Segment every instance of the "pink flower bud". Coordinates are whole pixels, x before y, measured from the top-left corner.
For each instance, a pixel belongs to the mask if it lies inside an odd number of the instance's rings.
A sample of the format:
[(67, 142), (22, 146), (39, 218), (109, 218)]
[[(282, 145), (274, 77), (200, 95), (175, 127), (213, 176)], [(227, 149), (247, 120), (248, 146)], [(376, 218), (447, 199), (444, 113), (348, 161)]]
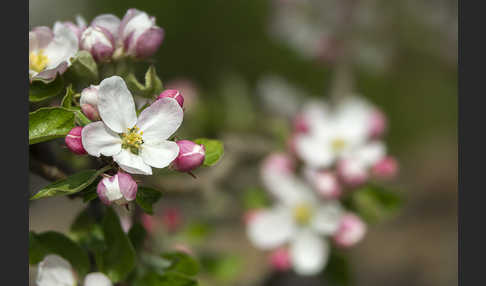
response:
[(179, 78), (167, 82), (164, 86), (168, 89), (175, 89), (179, 91), (184, 97), (184, 103), (185, 109), (189, 110), (194, 106), (197, 104), (198, 98), (198, 89), (196, 85), (191, 81), (188, 79), (183, 78)]
[(273, 153), (265, 158), (262, 164), (262, 173), (270, 173), (289, 174), (294, 172), (295, 168), (295, 164), (291, 157), (285, 154), (281, 153)]
[(295, 115), (294, 121), (293, 119), (294, 132), (299, 133), (307, 133), (309, 130), (309, 125), (304, 115), (300, 114), (299, 113), (296, 117)]
[(172, 163), (175, 170), (182, 172), (188, 172), (193, 170), (203, 164), (205, 157), (205, 147), (188, 140), (181, 140), (176, 142), (179, 147), (179, 153), (177, 158)]
[(181, 214), (179, 210), (175, 208), (169, 208), (164, 211), (162, 217), (162, 221), (164, 225), (169, 232), (173, 232), (176, 231), (181, 224), (182, 222), (182, 218)]
[(383, 135), (386, 130), (387, 126), (387, 121), (386, 117), (382, 111), (378, 110), (374, 110), (376, 111), (373, 111), (370, 118), (369, 133), (371, 137), (379, 137)]
[(327, 171), (305, 170), (305, 175), (307, 179), (311, 184), (318, 194), (327, 199), (333, 199), (338, 198), (342, 194), (342, 190), (339, 182), (337, 177), (334, 173)]
[(81, 40), (80, 45), (81, 49), (89, 51), (92, 55), (95, 60), (99, 62), (108, 61), (110, 60), (112, 56), (115, 49), (115, 44), (113, 35), (106, 29), (100, 26), (91, 26), (84, 30), (81, 36)]
[(155, 24), (155, 18), (142, 11), (135, 9), (129, 9), (120, 23), (119, 32), (119, 41), (123, 47), (124, 52), (128, 55), (138, 58), (146, 58), (152, 56), (157, 51), (163, 40), (164, 36), (164, 30)]
[(269, 258), (269, 262), (271, 266), (275, 269), (280, 271), (284, 271), (290, 269), (291, 267), (291, 262), (289, 252), (286, 248), (278, 248), (270, 254)]
[(333, 239), (338, 246), (344, 247), (348, 247), (352, 246), (361, 241), (365, 234), (367, 228), (365, 223), (357, 216), (351, 213), (346, 213), (341, 219), (340, 225), (336, 233), (334, 234)]
[(85, 154), (87, 153), (82, 144), (82, 138), (81, 134), (83, 127), (79, 126), (78, 126), (76, 127), (75, 127), (67, 134), (65, 138), (65, 142), (69, 150), (76, 154), (81, 155)]
[(119, 205), (124, 205), (136, 198), (136, 194), (138, 189), (137, 184), (133, 178), (128, 174), (118, 170), (118, 173), (111, 177), (106, 177), (101, 180), (98, 184), (97, 189), (97, 193), (100, 199), (104, 204), (109, 205), (113, 202)]
[(176, 99), (180, 106), (181, 107), (183, 107), (184, 99), (184, 98), (181, 92), (177, 90), (173, 89), (166, 89), (159, 95), (157, 99), (165, 98), (167, 97)]
[(395, 158), (388, 156), (377, 162), (372, 168), (372, 172), (374, 176), (380, 178), (385, 179), (389, 179), (395, 177), (398, 172), (398, 164)]
[(148, 233), (153, 233), (153, 232), (155, 228), (155, 220), (153, 216), (145, 214), (142, 214), (141, 218), (141, 222), (144, 227)]
[(91, 85), (91, 86), (82, 90), (80, 100), (80, 105), (83, 112), (90, 120), (95, 121), (100, 120), (99, 112), (97, 107), (98, 103), (98, 92), (99, 86)]
[(243, 221), (246, 225), (247, 224), (254, 220), (259, 214), (261, 210), (259, 209), (251, 209), (246, 211), (243, 216)]
[(364, 183), (368, 180), (369, 176), (367, 168), (361, 162), (357, 160), (343, 159), (338, 162), (337, 167), (338, 174), (342, 181), (347, 184), (354, 187), (358, 186)]

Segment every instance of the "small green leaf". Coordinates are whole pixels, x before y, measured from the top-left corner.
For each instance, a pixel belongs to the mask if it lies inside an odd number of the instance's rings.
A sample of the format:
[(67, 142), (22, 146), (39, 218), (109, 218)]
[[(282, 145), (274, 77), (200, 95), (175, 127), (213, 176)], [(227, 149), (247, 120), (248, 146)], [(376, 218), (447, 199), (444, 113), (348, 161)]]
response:
[(33, 232), (29, 232), (29, 264), (34, 265), (38, 263), (43, 259), (46, 254), (46, 250), (39, 241), (36, 237), (36, 236)]
[(42, 80), (34, 78), (31, 83), (29, 87), (29, 102), (38, 102), (54, 97), (58, 95), (62, 92), (64, 86), (64, 82), (63, 77), (58, 75), (53, 81), (48, 83)]
[(252, 187), (253, 188), (248, 188), (243, 194), (243, 202), (245, 209), (253, 209), (262, 208), (268, 206), (269, 202), (269, 200), (266, 192), (260, 188)]
[(139, 82), (133, 73), (130, 73), (126, 78), (127, 86), (132, 93), (139, 96), (147, 98), (154, 98), (154, 96), (160, 94), (162, 91), (162, 83), (157, 74), (154, 66), (150, 66), (145, 75), (145, 83), (144, 85)]
[(235, 255), (219, 254), (207, 254), (202, 256), (201, 260), (201, 264), (204, 270), (212, 276), (218, 280), (226, 282), (230, 281), (237, 276), (242, 269), (243, 264), (241, 258)]
[(73, 89), (72, 90), (72, 85), (69, 85), (66, 89), (66, 93), (61, 102), (61, 106), (66, 108), (69, 109), (72, 107), (73, 96), (75, 93)]
[(170, 266), (165, 270), (169, 272), (173, 272), (189, 276), (194, 276), (198, 273), (199, 269), (199, 265), (192, 257), (185, 253), (181, 252), (174, 252), (170, 253), (166, 253), (161, 256), (170, 261)]
[(374, 185), (369, 185), (353, 192), (351, 199), (350, 206), (353, 209), (368, 222), (371, 223), (376, 222), (393, 214), (401, 205), (402, 201), (397, 192), (388, 190), (382, 187)]
[(29, 145), (38, 143), (66, 136), (71, 129), (75, 127), (75, 113), (69, 110), (61, 107), (45, 107), (29, 113)]
[(155, 272), (148, 272), (139, 278), (135, 281), (134, 286), (196, 286), (198, 285), (197, 281), (193, 279), (186, 276), (175, 273), (167, 273), (162, 275)]
[(147, 237), (147, 233), (145, 229), (142, 224), (139, 223), (135, 223), (130, 229), (128, 233), (128, 235), (133, 246), (134, 246), (135, 250), (139, 250), (143, 245), (143, 243)]
[(144, 187), (139, 187), (136, 196), (136, 200), (137, 204), (141, 207), (143, 211), (149, 214), (153, 214), (153, 204), (155, 203), (161, 198), (162, 194), (161, 192), (150, 188)]
[(68, 79), (78, 88), (82, 88), (87, 86), (98, 81), (98, 68), (96, 63), (91, 54), (87, 51), (79, 51), (74, 57), (71, 62), (72, 62), (71, 66), (68, 69), (65, 74)]
[(102, 253), (101, 265), (98, 265), (101, 271), (107, 275), (113, 283), (116, 283), (124, 280), (134, 268), (136, 255), (135, 250), (128, 237), (122, 229), (118, 216), (111, 208), (107, 208), (105, 216), (102, 223), (103, 232), (107, 249)]
[(31, 240), (29, 241), (35, 243), (34, 246), (29, 245), (29, 251), (33, 251), (33, 256), (29, 257), (31, 263), (35, 264), (41, 261), (39, 259), (41, 253), (45, 254), (41, 258), (48, 254), (57, 254), (69, 261), (78, 274), (82, 277), (87, 274), (90, 269), (90, 264), (88, 254), (76, 243), (64, 235), (60, 233), (52, 231), (49, 231), (38, 234), (31, 232), (30, 234)]
[(181, 235), (186, 239), (192, 244), (197, 244), (203, 242), (208, 236), (211, 232), (211, 226), (207, 223), (200, 221), (193, 221), (188, 224), (182, 232)]
[(207, 166), (212, 166), (214, 165), (220, 160), (224, 153), (224, 150), (223, 143), (217, 140), (204, 138), (199, 138), (194, 141), (195, 143), (204, 145), (206, 151), (205, 152), (205, 156), (204, 165)]
[(79, 192), (87, 187), (102, 173), (111, 168), (111, 166), (107, 166), (99, 170), (86, 170), (75, 174), (64, 179), (59, 180), (43, 188), (33, 196), (32, 195), (31, 200), (55, 196), (60, 195), (66, 195), (73, 194)]

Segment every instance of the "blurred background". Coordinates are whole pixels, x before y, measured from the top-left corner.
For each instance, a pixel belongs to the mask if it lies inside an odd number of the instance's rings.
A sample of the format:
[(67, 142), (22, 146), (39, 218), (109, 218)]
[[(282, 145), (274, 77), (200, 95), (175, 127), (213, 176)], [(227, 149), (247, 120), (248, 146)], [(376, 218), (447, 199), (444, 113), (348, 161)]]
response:
[[(165, 39), (154, 60), (157, 71), (165, 86), (181, 88), (188, 102), (183, 126), (177, 134), (182, 138), (214, 137), (225, 143), (225, 156), (216, 167), (196, 171), (197, 181), (185, 174), (174, 174), (161, 171), (161, 176), (150, 177), (148, 183), (164, 191), (165, 195), (155, 210), (161, 219), (171, 210), (177, 209), (180, 231), (163, 231), (168, 238), (158, 244), (163, 248), (176, 247), (181, 240), (194, 247), (205, 268), (200, 277), (202, 285), (320, 285), (315, 278), (300, 278), (290, 273), (276, 273), (268, 267), (267, 254), (253, 247), (247, 239), (243, 222), (242, 194), (244, 190), (260, 186), (259, 164), (266, 155), (285, 146), (290, 117), (301, 101), (313, 97), (327, 97), (337, 90), (352, 90), (367, 98), (387, 114), (390, 126), (385, 139), (391, 153), (400, 161), (400, 175), (391, 185), (403, 194), (405, 202), (400, 212), (392, 218), (371, 226), (365, 240), (346, 252), (350, 257), (350, 269), (355, 285), (457, 285), (457, 21), (457, 0), (406, 1), (364, 0), (211, 0), (202, 1), (162, 0), (143, 1), (109, 0), (103, 1), (29, 0), (29, 27), (40, 25), (52, 26), (56, 20), (72, 20), (79, 14), (89, 21), (100, 13), (113, 13), (121, 18), (128, 8), (134, 7), (156, 16), (158, 25), (165, 29)], [(30, 229), (37, 231), (50, 230), (67, 231), (71, 222), (84, 205), (81, 201), (64, 198), (51, 198), (30, 203)], [(75, 158), (63, 145), (63, 139), (42, 147), (48, 153), (31, 150), (31, 169), (39, 157), (68, 174), (91, 164), (89, 157)], [(30, 178), (31, 194), (49, 182), (32, 171)]]

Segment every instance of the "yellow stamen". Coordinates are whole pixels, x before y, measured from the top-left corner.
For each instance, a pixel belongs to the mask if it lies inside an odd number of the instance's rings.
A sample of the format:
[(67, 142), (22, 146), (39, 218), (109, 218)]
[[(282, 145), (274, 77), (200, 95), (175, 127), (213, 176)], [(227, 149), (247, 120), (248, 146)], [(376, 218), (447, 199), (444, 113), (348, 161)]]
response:
[(331, 145), (334, 151), (339, 151), (343, 150), (346, 146), (347, 145), (346, 141), (340, 138), (337, 138), (332, 141)]
[(133, 153), (138, 155), (139, 151), (139, 150), (144, 142), (142, 136), (143, 132), (138, 132), (139, 128), (135, 126), (136, 127), (130, 128), (128, 128), (127, 132), (121, 134), (122, 142), (122, 148), (127, 149), (128, 149)]
[(38, 72), (40, 72), (45, 69), (45, 68), (48, 64), (48, 57), (44, 54), (44, 50), (41, 49), (41, 50), (30, 52), (29, 57), (29, 69)]
[(307, 203), (302, 203), (297, 205), (294, 209), (294, 218), (297, 222), (297, 223), (302, 225), (306, 225), (310, 222), (313, 212), (312, 206)]

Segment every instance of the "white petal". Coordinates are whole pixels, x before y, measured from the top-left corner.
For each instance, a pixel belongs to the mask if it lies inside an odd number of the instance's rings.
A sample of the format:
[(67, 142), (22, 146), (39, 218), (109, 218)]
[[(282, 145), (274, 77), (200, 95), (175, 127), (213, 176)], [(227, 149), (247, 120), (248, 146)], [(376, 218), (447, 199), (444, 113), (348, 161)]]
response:
[(179, 149), (178, 144), (172, 141), (162, 140), (158, 142), (150, 141), (143, 144), (140, 155), (146, 164), (156, 168), (162, 168), (166, 167), (179, 155)]
[(76, 34), (70, 29), (65, 25), (60, 24), (55, 26), (54, 37), (52, 41), (48, 44), (44, 51), (48, 59), (48, 64), (45, 70), (56, 68), (60, 64), (65, 61), (70, 63), (70, 58), (76, 54), (78, 50), (78, 38)]
[(122, 149), (121, 152), (113, 156), (114, 161), (117, 162), (120, 167), (127, 172), (133, 174), (151, 175), (152, 173), (151, 167), (144, 162), (141, 156), (132, 153), (126, 149)]
[(312, 201), (313, 199), (312, 190), (305, 184), (297, 178), (289, 174), (285, 175), (278, 173), (268, 171), (262, 173), (264, 183), (267, 191), (271, 193), (274, 196), (282, 203), (288, 206), (293, 206), (303, 201)]
[(137, 119), (133, 97), (127, 87), (126, 84), (122, 78), (118, 76), (114, 76), (105, 79), (99, 84), (98, 101), (98, 107), (100, 115), (103, 121), (109, 128), (118, 133), (126, 132), (128, 128), (132, 128), (137, 121)]
[(291, 238), (295, 231), (295, 227), (291, 211), (290, 209), (281, 206), (272, 209), (259, 211), (255, 218), (249, 221), (247, 225), (247, 233), (250, 240), (256, 247), (263, 249), (271, 249), (279, 246), (287, 242)]
[(376, 163), (385, 157), (386, 153), (386, 149), (385, 145), (381, 142), (372, 142), (368, 144), (357, 150), (356, 155), (357, 159), (361, 162), (366, 166), (370, 166)]
[(113, 285), (109, 278), (104, 274), (100, 272), (92, 272), (94, 273), (89, 273), (85, 278), (83, 286), (111, 286)]
[(312, 167), (318, 168), (322, 168), (330, 166), (334, 162), (335, 156), (328, 142), (321, 140), (315, 136), (301, 135), (296, 137), (295, 145), (298, 156), (308, 164)]
[[(141, 12), (135, 16), (130, 20), (127, 22), (125, 27), (124, 28), (122, 37), (124, 39), (130, 35), (132, 32), (131, 39), (131, 43), (136, 43), (136, 42), (140, 36), (141, 35), (147, 30), (153, 26), (154, 26), (154, 20), (148, 16), (145, 12)], [(133, 45), (129, 48), (131, 49), (135, 46)]]
[(120, 152), (121, 148), (121, 139), (118, 134), (109, 129), (103, 122), (99, 121), (98, 122), (94, 122), (87, 125), (82, 129), (82, 143), (87, 153), (93, 156), (99, 157), (101, 154), (107, 156), (112, 156)]
[(327, 263), (329, 254), (329, 245), (327, 241), (315, 233), (308, 230), (302, 230), (291, 243), (290, 250), (290, 255), (294, 270), (297, 274), (304, 275), (313, 275), (322, 271)]
[(91, 24), (93, 26), (98, 26), (102, 27), (106, 29), (115, 37), (118, 33), (118, 29), (120, 25), (120, 19), (116, 16), (112, 14), (103, 14), (94, 18)]
[(148, 107), (142, 111), (136, 124), (143, 133), (143, 137), (144, 141), (158, 141), (169, 138), (179, 127), (181, 125), (183, 118), (183, 111), (176, 100), (172, 98), (164, 98), (157, 100)]
[(338, 202), (332, 201), (324, 203), (317, 208), (312, 219), (311, 225), (315, 230), (321, 234), (326, 235), (331, 235), (335, 233), (339, 227), (340, 221), (343, 214), (342, 208)]
[(73, 271), (71, 267), (70, 263), (60, 256), (50, 254), (52, 255), (48, 255), (39, 263), (37, 276), (36, 281), (36, 285), (41, 286), (74, 286), (76, 283)]

